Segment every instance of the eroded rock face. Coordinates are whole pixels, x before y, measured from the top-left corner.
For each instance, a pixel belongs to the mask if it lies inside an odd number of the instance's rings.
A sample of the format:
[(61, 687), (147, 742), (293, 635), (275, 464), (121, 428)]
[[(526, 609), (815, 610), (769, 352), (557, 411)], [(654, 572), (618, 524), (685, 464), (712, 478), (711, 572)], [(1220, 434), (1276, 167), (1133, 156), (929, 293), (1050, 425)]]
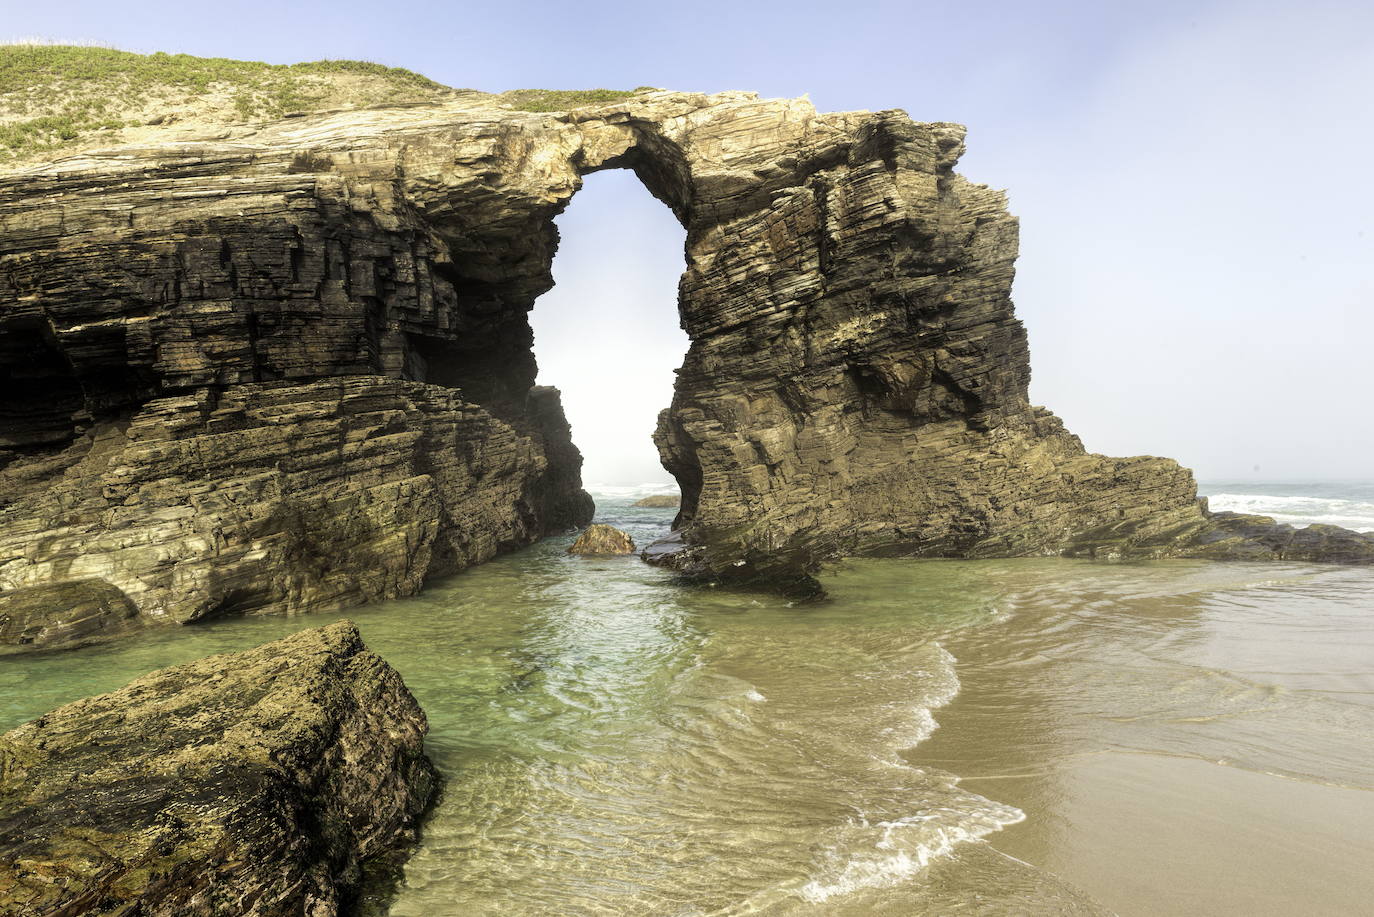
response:
[(626, 555), (635, 553), (636, 547), (629, 535), (611, 526), (603, 524), (595, 524), (588, 527), (574, 542), (568, 549), (568, 553), (579, 555)]
[[(22, 477), (33, 466), (19, 461), (0, 471), (0, 481), (10, 480), (8, 505), (0, 506), (0, 577), (25, 585), (84, 576), (117, 585), (149, 620), (181, 623), (224, 614), (308, 611), (345, 606), (417, 592), (425, 577), (455, 571), (589, 518), (592, 506), (577, 482), (578, 457), (567, 439), (567, 426), (518, 430), (448, 387), (373, 376), (344, 376), (310, 383), (251, 383), (150, 400), (127, 418), (95, 426), (50, 458), (43, 476)], [(562, 415), (553, 391), (543, 393), (542, 415)], [(549, 460), (547, 441), (561, 436), (562, 467)], [(60, 468), (59, 486), (47, 475)]]
[(328, 917), (341, 913), (358, 892), (363, 861), (405, 849), (436, 787), (436, 775), (422, 750), (426, 719), (396, 672), (363, 645), (355, 626), (346, 622), (304, 632), (246, 652), (214, 657), (151, 673), (114, 692), (69, 704), (0, 737), (0, 912), (12, 914), (269, 915), (300, 914)]
[(1191, 556), (1225, 559), (1274, 559), (1359, 564), (1374, 563), (1374, 532), (1355, 532), (1332, 525), (1314, 524), (1299, 528), (1286, 524), (1279, 524), (1271, 517), (1230, 512), (1218, 512), (1209, 515), (1211, 526), (1199, 536), (1190, 551)]
[[(1090, 455), (1049, 411), (1029, 404), (1027, 338), (1009, 299), (1018, 235), (1003, 194), (957, 175), (963, 128), (913, 122), (900, 111), (819, 114), (807, 101), (659, 91), (561, 114), (515, 111), (478, 92), (448, 102), (310, 116), (270, 124), (229, 127), (213, 138), (89, 152), (0, 176), (0, 367), (9, 381), (1, 398), (0, 587), (78, 575), (105, 579), (151, 615), (177, 621), (236, 609), (308, 609), (413, 591), (428, 572), (453, 569), (591, 516), (562, 414), (536, 387), (527, 310), (551, 282), (556, 216), (590, 171), (630, 167), (688, 229), (679, 311), (691, 345), (655, 440), (683, 495), (676, 541), (653, 557), (687, 572), (766, 578), (803, 575), (826, 557), (857, 552), (960, 556), (1051, 554), (1164, 556), (1221, 551), (1191, 474), (1169, 459)], [(252, 453), (247, 478), (217, 462), (221, 446)], [(1245, 556), (1276, 556), (1272, 541), (1241, 534)], [(338, 386), (385, 390), (355, 410)], [(309, 454), (285, 431), (309, 429)]]
[(73, 580), (0, 592), (0, 653), (20, 648), (52, 648), (75, 645), (129, 632), (141, 625), (136, 606), (119, 590), (100, 580)]

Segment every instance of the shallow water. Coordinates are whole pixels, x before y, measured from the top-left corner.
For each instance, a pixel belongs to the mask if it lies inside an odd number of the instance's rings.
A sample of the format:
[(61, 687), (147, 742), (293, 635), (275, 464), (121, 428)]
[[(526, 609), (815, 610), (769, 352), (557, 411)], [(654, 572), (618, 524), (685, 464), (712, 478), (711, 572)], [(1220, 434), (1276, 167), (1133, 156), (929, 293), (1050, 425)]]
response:
[[(1068, 560), (851, 562), (827, 577), (828, 601), (800, 607), (770, 596), (680, 585), (634, 558), (570, 558), (566, 539), (554, 539), (436, 584), (419, 597), (351, 611), (369, 644), (399, 669), (431, 718), (430, 753), (449, 781), (392, 908), (392, 915), (1122, 913), (1355, 913), (1374, 896), (1368, 864), (1374, 841), (1374, 570), (1204, 563), (1099, 564)], [(0, 729), (163, 665), (257, 644), (342, 615), (224, 621), (64, 653), (0, 659)], [(640, 544), (664, 532), (672, 511), (631, 509), (624, 498), (602, 501), (600, 519), (629, 530)]]

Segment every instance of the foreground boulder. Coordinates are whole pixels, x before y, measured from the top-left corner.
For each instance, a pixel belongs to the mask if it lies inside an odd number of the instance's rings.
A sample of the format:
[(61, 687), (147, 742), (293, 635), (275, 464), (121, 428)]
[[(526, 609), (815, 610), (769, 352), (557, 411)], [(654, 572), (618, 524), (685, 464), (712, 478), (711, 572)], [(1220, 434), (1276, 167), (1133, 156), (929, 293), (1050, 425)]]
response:
[(0, 913), (10, 915), (70, 914), (171, 915), (336, 915), (346, 910), (359, 891), (363, 861), (397, 852), (415, 839), (417, 822), (434, 794), (437, 776), (422, 750), (427, 720), (397, 673), (364, 646), (355, 625), (344, 622), (298, 634), (242, 653), (215, 656), (151, 673), (112, 693), (71, 703), (0, 737)]
[(680, 505), (681, 499), (679, 495), (653, 495), (642, 498), (631, 505), (635, 507), (652, 508), (676, 508)]
[(576, 540), (568, 550), (569, 554), (586, 555), (622, 555), (635, 553), (636, 547), (629, 535), (611, 526), (603, 524), (595, 524), (588, 527)]

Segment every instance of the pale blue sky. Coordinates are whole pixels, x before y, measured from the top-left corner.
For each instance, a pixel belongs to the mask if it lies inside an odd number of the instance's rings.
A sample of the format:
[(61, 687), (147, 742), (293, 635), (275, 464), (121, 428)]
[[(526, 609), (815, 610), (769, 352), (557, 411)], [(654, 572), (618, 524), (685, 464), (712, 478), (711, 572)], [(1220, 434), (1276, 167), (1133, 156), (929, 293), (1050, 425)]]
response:
[[(1022, 218), (1023, 247), (1014, 296), (1031, 336), (1034, 400), (1054, 408), (1095, 452), (1172, 454), (1205, 477), (1374, 478), (1374, 360), (1374, 169), (1374, 3), (1341, 3), (947, 3), (894, 2), (474, 4), (406, 2), (63, 2), (44, 5), (0, 0), (0, 35), (99, 40), (132, 50), (161, 50), (285, 62), (343, 56), (408, 67), (450, 85), (482, 89), (662, 86), (694, 90), (753, 89), (768, 97), (808, 94), (822, 110), (904, 108), (916, 119), (960, 121), (970, 127), (964, 174), (1010, 191), (1012, 210)], [(647, 438), (684, 346), (672, 309), (683, 235), (664, 210), (625, 174), (596, 175), (560, 222), (566, 242), (554, 271), (561, 285), (536, 307), (537, 350), (546, 381), (566, 389), (576, 437), (588, 456), (588, 480), (630, 482), (663, 478)]]

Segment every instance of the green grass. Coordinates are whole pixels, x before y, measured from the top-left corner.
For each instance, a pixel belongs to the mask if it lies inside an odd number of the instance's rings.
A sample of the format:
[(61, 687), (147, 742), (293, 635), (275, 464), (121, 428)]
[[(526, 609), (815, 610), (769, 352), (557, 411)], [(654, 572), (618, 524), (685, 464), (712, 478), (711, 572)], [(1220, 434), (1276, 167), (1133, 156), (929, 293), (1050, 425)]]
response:
[(62, 146), (104, 131), (138, 123), (137, 116), (155, 104), (196, 104), (210, 93), (228, 92), (232, 100), (223, 113), (227, 120), (262, 120), (293, 113), (348, 106), (434, 99), (447, 94), (447, 88), (412, 71), (359, 61), (331, 60), (285, 65), (160, 53), (145, 55), (98, 47), (20, 44), (0, 47), (0, 158)]
[[(360, 61), (330, 60), (284, 65), (167, 53), (139, 54), (102, 47), (35, 44), (0, 45), (0, 161), (53, 150), (100, 138), (122, 128), (157, 123), (170, 112), (200, 121), (223, 122), (269, 120), (289, 114), (348, 107), (441, 99), (453, 91), (413, 71)], [(639, 87), (634, 90), (514, 90), (495, 97), (520, 111), (555, 112), (621, 100), (654, 87)]]
[(591, 89), (587, 90), (558, 90), (530, 89), (509, 91), (501, 94), (501, 99), (512, 104), (516, 110), (534, 112), (555, 112), (621, 100), (646, 91), (653, 91), (653, 87), (639, 87), (634, 90)]

